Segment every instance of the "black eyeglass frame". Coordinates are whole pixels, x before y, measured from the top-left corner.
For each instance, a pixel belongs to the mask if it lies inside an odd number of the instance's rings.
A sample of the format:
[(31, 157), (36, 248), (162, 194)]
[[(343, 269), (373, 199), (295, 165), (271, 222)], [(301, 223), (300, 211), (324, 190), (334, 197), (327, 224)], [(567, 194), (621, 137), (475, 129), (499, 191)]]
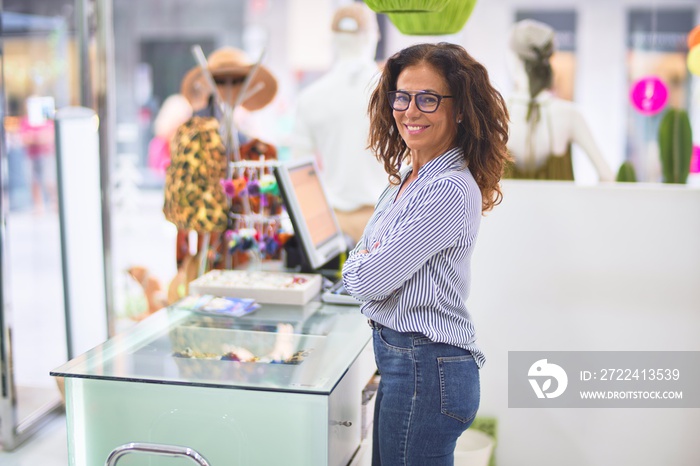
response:
[[(438, 99), (435, 109), (426, 111), (421, 106), (417, 98), (415, 100), (415, 104), (418, 110), (424, 113), (434, 113), (439, 109), (442, 99), (454, 97), (450, 95), (442, 95), (428, 91), (421, 91), (413, 93), (413, 94), (406, 91), (395, 90), (387, 92), (387, 97), (391, 108), (396, 111), (401, 112), (407, 111), (414, 97), (416, 97), (423, 95), (429, 95)], [(394, 105), (394, 97), (398, 94), (408, 95), (408, 103), (404, 109), (397, 109)]]

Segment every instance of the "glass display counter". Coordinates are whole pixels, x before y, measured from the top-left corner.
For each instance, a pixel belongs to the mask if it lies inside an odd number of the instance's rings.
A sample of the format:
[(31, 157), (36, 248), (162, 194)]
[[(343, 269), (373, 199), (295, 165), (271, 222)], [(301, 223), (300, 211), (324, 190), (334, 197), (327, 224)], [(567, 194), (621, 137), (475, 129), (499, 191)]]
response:
[[(51, 375), (65, 377), (69, 464), (83, 466), (104, 464), (110, 453), (130, 442), (192, 448), (214, 466), (347, 465), (360, 443), (362, 390), (376, 370), (370, 343), (371, 331), (356, 306), (334, 306), (313, 301), (305, 306), (264, 305), (254, 313), (238, 318), (209, 316), (173, 308), (163, 309), (132, 328), (54, 370)], [(173, 459), (141, 454), (125, 455), (118, 466), (185, 464), (181, 458)]]

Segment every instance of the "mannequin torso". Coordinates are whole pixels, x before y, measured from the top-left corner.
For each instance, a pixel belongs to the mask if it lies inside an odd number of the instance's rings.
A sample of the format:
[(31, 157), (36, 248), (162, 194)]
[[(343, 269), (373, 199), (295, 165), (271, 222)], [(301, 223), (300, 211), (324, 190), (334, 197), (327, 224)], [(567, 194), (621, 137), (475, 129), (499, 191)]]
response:
[(301, 91), (297, 104), (292, 157), (316, 156), (321, 166), (323, 178), (331, 203), (336, 210), (351, 211), (364, 206), (373, 206), (388, 180), (382, 165), (366, 147), (369, 130), (369, 118), (366, 113), (369, 97), (379, 75), (379, 68), (367, 51), (368, 46), (357, 38), (336, 33), (335, 39), (338, 56), (330, 71)]
[[(510, 52), (508, 64), (515, 83), (515, 91), (507, 101), (510, 118), (508, 148), (514, 160), (515, 171), (525, 175), (517, 178), (535, 178), (528, 175), (536, 172), (549, 162), (562, 163), (558, 158), (569, 157), (572, 143), (578, 145), (586, 154), (595, 168), (601, 181), (614, 181), (614, 175), (598, 147), (585, 119), (574, 103), (555, 97), (549, 89), (539, 92), (534, 99), (530, 99), (528, 78), (521, 60)], [(549, 179), (573, 179), (573, 171), (572, 174)], [(547, 176), (543, 175), (535, 177), (547, 180)], [(563, 163), (570, 166), (569, 160)]]

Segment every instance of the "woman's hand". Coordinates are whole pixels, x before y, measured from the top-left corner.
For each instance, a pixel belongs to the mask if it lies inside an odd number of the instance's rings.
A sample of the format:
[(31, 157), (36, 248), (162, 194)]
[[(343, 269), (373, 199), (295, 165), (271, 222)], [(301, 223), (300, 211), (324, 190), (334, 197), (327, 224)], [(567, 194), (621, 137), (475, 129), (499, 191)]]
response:
[[(366, 249), (365, 249), (358, 251), (357, 254), (368, 254), (370, 251)], [(372, 250), (374, 250), (378, 248), (380, 244), (381, 243), (377, 242), (372, 246)]]

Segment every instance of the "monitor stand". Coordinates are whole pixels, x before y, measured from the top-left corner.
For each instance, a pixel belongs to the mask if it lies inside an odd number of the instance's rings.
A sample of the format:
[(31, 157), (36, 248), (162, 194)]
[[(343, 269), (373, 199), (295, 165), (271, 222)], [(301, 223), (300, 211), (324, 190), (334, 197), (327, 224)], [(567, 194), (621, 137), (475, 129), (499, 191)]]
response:
[(297, 270), (302, 273), (320, 273), (327, 277), (328, 272), (335, 272), (339, 273), (341, 264), (341, 259), (340, 255), (336, 256), (325, 264), (319, 269), (312, 269), (305, 257), (301, 246), (295, 237), (291, 237), (284, 245), (285, 253), (285, 261), (284, 265), (286, 269), (293, 270)]

